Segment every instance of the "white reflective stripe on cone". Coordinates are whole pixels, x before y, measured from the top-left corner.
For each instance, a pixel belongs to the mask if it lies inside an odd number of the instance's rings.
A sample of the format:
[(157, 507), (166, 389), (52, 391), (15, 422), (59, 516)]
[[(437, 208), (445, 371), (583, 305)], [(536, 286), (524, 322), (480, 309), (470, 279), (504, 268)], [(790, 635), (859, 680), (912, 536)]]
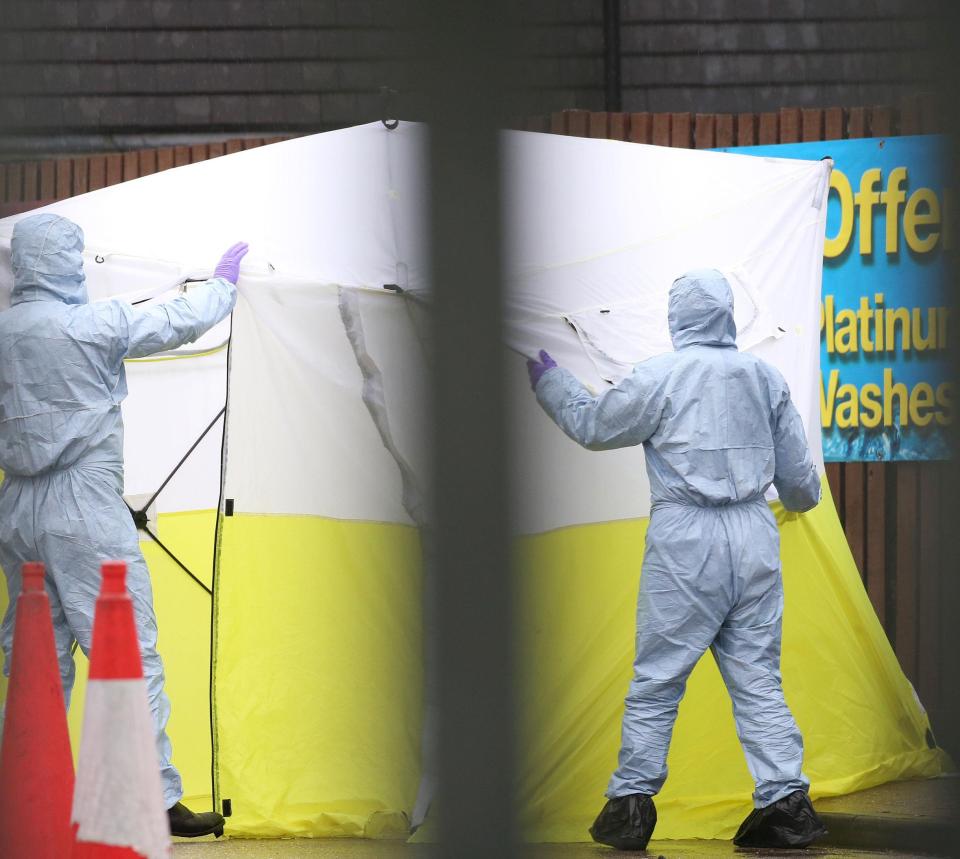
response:
[(78, 825), (77, 841), (129, 848), (147, 859), (169, 859), (171, 852), (170, 834), (154, 738), (154, 729), (147, 702), (146, 685), (144, 679), (126, 680), (90, 680), (87, 687), (84, 720), (71, 822)]

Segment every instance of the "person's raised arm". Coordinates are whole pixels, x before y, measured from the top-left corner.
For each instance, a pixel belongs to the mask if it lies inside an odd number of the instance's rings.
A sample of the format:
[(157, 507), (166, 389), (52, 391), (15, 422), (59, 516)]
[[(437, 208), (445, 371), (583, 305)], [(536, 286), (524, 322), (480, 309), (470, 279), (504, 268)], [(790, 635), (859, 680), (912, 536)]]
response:
[(240, 262), (248, 250), (248, 244), (240, 242), (227, 250), (218, 264), (211, 279), (172, 300), (143, 309), (133, 308), (127, 316), (128, 326), (128, 343), (126, 357), (138, 358), (173, 349), (194, 341), (231, 313), (236, 301), (236, 283), (238, 279)]
[(592, 395), (572, 373), (557, 366), (546, 352), (540, 351), (540, 361), (528, 361), (531, 383), (541, 407), (570, 438), (589, 450), (604, 450), (631, 446), (643, 443), (656, 431), (662, 414), (664, 380), (650, 361), (636, 366), (633, 372), (614, 387), (597, 396)]

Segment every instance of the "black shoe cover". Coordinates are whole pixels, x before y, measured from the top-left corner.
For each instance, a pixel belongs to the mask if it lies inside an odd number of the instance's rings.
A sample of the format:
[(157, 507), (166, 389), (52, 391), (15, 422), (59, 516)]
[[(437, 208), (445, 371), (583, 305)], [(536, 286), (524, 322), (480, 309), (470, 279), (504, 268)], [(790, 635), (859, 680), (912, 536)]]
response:
[(622, 850), (644, 850), (649, 842), (657, 821), (656, 809), (652, 797), (644, 794), (631, 794), (626, 796), (609, 799), (591, 827), (589, 831), (594, 841)]
[(808, 846), (827, 831), (814, 809), (805, 790), (797, 790), (767, 807), (753, 810), (741, 825), (733, 840), (734, 844), (740, 847), (767, 848), (802, 848)]
[(220, 814), (213, 812), (194, 813), (179, 801), (167, 811), (172, 835), (179, 837), (198, 837), (213, 834), (219, 837), (223, 834), (224, 826), (224, 819)]

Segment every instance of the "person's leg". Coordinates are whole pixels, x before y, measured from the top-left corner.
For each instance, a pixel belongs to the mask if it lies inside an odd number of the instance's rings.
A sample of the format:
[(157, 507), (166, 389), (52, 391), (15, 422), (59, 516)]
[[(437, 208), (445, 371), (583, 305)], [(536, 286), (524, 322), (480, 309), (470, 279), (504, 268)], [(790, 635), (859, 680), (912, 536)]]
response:
[(672, 603), (669, 575), (645, 565), (641, 578), (635, 660), (623, 717), (618, 765), (610, 780), (606, 795), (611, 798), (640, 793), (653, 796), (659, 792), (667, 776), (666, 760), (678, 709), (690, 672), (709, 645), (709, 633), (681, 639), (670, 635), (665, 622), (672, 613), (664, 610), (660, 603)]
[[(4, 570), (9, 601), (0, 629), (0, 641), (4, 654), (4, 674), (9, 676), (15, 630), (16, 605), (22, 589), (22, 569), (24, 562), (47, 562), (35, 540), (34, 527), (36, 520), (35, 498), (43, 496), (46, 477), (31, 479), (7, 478), (0, 488), (0, 568)], [(45, 586), (50, 606), (52, 627), (65, 704), (68, 711), (75, 678), (75, 665), (72, 652), (74, 638), (67, 621), (55, 582), (47, 566)], [(0, 706), (0, 738), (2, 738), (5, 708)]]
[(101, 582), (100, 564), (108, 559), (127, 563), (127, 586), (132, 601), (148, 700), (154, 723), (156, 743), (171, 833), (176, 836), (193, 837), (223, 833), (224, 818), (216, 812), (195, 813), (180, 802), (183, 792), (180, 774), (171, 762), (171, 744), (165, 728), (170, 714), (170, 703), (164, 691), (164, 675), (162, 661), (157, 650), (157, 628), (148, 569), (140, 551), (138, 535), (119, 489), (119, 477), (108, 468), (91, 466), (74, 469), (59, 475), (45, 504), (45, 531), (39, 542), (54, 576), (64, 611), (72, 632), (87, 655), (91, 647), (94, 609)]
[[(71, 695), (75, 679), (75, 666), (72, 650), (75, 639), (69, 625), (54, 581), (48, 572), (45, 581), (46, 591), (49, 600), (56, 652), (66, 708), (69, 710)], [(15, 629), (15, 611), (22, 584), (22, 560), (14, 557), (9, 551), (0, 551), (0, 565), (5, 570), (12, 570), (6, 577), (10, 601), (0, 629), (0, 638), (5, 656), (4, 673), (8, 676)]]
[(635, 670), (626, 699), (618, 767), (611, 778), (606, 794), (610, 798), (639, 794), (653, 795), (659, 792), (667, 776), (666, 760), (677, 712), (690, 672), (712, 641), (732, 599), (727, 576), (718, 576), (716, 541), (717, 514), (691, 507), (656, 511), (649, 525), (638, 600)]
[(17, 601), (22, 589), (22, 583), (21, 570), (23, 562), (19, 556), (20, 552), (14, 551), (9, 543), (4, 543), (0, 536), (0, 567), (3, 571), (5, 577), (8, 602), (0, 627), (0, 642), (4, 655), (3, 674), (9, 678), (15, 627), (15, 617)]
[(9, 676), (14, 633), (16, 605), (22, 588), (21, 569), (25, 561), (38, 560), (32, 534), (32, 526), (34, 514), (31, 494), (22, 479), (6, 478), (0, 485), (0, 566), (5, 576), (8, 602), (0, 628), (0, 642), (4, 655), (4, 676)]
[[(22, 567), (25, 562), (43, 561), (34, 540), (35, 494), (33, 480), (7, 476), (0, 484), (0, 567), (5, 575), (8, 603), (0, 628), (0, 642), (4, 655), (3, 674), (9, 676), (13, 649), (17, 603), (22, 589)], [(56, 595), (48, 578), (47, 589), (50, 594), (55, 636), (65, 697), (68, 701), (73, 682), (72, 660), (68, 669), (62, 653), (68, 654), (72, 638), (65, 626), (62, 615), (58, 616)], [(3, 732), (5, 707), (0, 706), (0, 740)]]
[[(3, 675), (9, 677), (12, 657), (16, 604), (22, 589), (21, 568), (22, 562), (8, 538), (9, 528), (4, 528), (4, 520), (0, 517), (0, 555), (0, 567), (5, 575), (8, 603), (0, 628), (0, 644), (4, 653)], [(5, 719), (5, 703), (0, 708), (0, 744), (2, 741)]]
[(666, 758), (679, 705), (690, 672), (711, 642), (731, 602), (730, 578), (718, 563), (716, 536), (717, 514), (689, 507), (656, 510), (648, 529), (638, 604), (634, 674), (625, 704), (619, 765), (610, 780), (606, 804), (589, 831), (594, 840), (622, 850), (644, 850), (657, 823), (653, 797), (662, 786), (667, 774)]
[(75, 639), (66, 616), (55, 582), (48, 571), (45, 580), (45, 584), (50, 604), (56, 650), (66, 709), (69, 711), (76, 670), (73, 651)]
[(183, 795), (181, 777), (171, 761), (171, 745), (166, 729), (171, 705), (164, 691), (163, 663), (157, 649), (157, 630), (149, 572), (140, 550), (138, 536), (129, 513), (109, 475), (96, 468), (88, 470), (81, 468), (63, 474), (53, 489), (57, 497), (49, 509), (57, 510), (40, 540), (70, 631), (85, 654), (90, 652), (95, 605), (101, 582), (100, 565), (107, 560), (125, 561), (127, 565), (127, 587), (132, 600), (150, 709), (153, 717), (156, 741), (167, 808), (174, 806)]
[(125, 556), (127, 564), (127, 583), (132, 598), (150, 708), (153, 717), (165, 799), (168, 809), (182, 798), (183, 792), (181, 776), (172, 763), (172, 745), (166, 730), (171, 710), (170, 702), (164, 688), (165, 681), (163, 663), (157, 648), (158, 631), (152, 596), (152, 587), (147, 566), (137, 544), (135, 557)]
[(731, 560), (738, 583), (736, 604), (722, 625), (711, 648), (732, 700), (738, 735), (755, 783), (754, 803), (758, 808), (767, 806), (797, 790), (806, 791), (810, 784), (802, 772), (803, 744), (800, 732), (785, 700), (781, 683), (780, 656), (783, 595), (779, 558), (779, 538), (775, 522), (767, 506), (760, 509), (744, 509), (730, 512), (727, 517), (731, 525)]

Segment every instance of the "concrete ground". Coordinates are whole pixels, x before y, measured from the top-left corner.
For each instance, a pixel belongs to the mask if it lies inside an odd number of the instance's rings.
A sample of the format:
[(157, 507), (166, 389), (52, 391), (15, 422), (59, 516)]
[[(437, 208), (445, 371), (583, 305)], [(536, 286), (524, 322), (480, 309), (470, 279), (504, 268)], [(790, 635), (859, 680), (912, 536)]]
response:
[(941, 778), (895, 782), (852, 794), (818, 801), (814, 804), (830, 832), (824, 842), (834, 846), (855, 847), (861, 849), (914, 849), (918, 854), (960, 856), (960, 777), (950, 776)]
[[(724, 841), (652, 841), (645, 854), (619, 852), (592, 843), (525, 845), (520, 855), (526, 859), (596, 859), (644, 855), (653, 859), (705, 859), (709, 857), (793, 857), (847, 859), (906, 859), (921, 856), (944, 858), (960, 856), (960, 840), (957, 836), (958, 814), (960, 807), (960, 777), (943, 778), (892, 783), (846, 796), (817, 801), (816, 806), (829, 830), (829, 835), (811, 849), (799, 851), (769, 851), (741, 850)], [(225, 839), (215, 840), (211, 838), (196, 842), (178, 840), (173, 850), (173, 859), (234, 859), (239, 856), (260, 859), (294, 859), (301, 856), (334, 859), (427, 859), (433, 852), (431, 845), (409, 845), (403, 842), (343, 839), (337, 840), (265, 840)], [(455, 851), (447, 851), (443, 855), (456, 856)]]
[(960, 777), (953, 775), (940, 778), (912, 780), (888, 783), (877, 787), (847, 795), (817, 800), (814, 805), (820, 814), (843, 814), (864, 816), (904, 818), (932, 821), (953, 819), (960, 807)]

